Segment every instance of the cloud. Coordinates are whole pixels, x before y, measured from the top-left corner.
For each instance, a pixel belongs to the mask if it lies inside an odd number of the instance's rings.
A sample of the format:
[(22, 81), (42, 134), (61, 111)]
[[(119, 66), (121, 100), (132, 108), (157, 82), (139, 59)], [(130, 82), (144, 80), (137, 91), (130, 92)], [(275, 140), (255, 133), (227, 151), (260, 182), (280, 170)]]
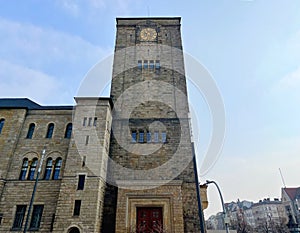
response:
[[(2, 82), (0, 95), (3, 97), (8, 96), (19, 96), (21, 95), (31, 97), (33, 93), (26, 91), (30, 89), (20, 90), (17, 85), (23, 83), (23, 86), (31, 85), (32, 77), (35, 77), (34, 81), (41, 86), (44, 79), (48, 85), (48, 89), (56, 85), (58, 79), (61, 86), (61, 91), (66, 94), (59, 94), (60, 98), (65, 97), (67, 102), (71, 102), (82, 79), (89, 69), (102, 58), (111, 53), (112, 49), (96, 46), (78, 36), (65, 33), (51, 29), (43, 28), (30, 24), (15, 22), (0, 18), (0, 35), (6, 35), (0, 37), (1, 47), (0, 52), (1, 68), (1, 78)], [(49, 93), (48, 100), (46, 97), (46, 92), (42, 93), (40, 88), (31, 88), (37, 92), (34, 98), (39, 96), (42, 101), (50, 102), (50, 98), (55, 105), (55, 100), (54, 95)], [(27, 75), (22, 76), (22, 72)], [(13, 77), (12, 81), (10, 77)], [(14, 91), (19, 90), (19, 92)]]
[(58, 101), (58, 96), (62, 95), (62, 85), (56, 78), (35, 70), (10, 63), (4, 60), (0, 60), (0, 81), (1, 83), (0, 88), (0, 92), (2, 97), (14, 97), (12, 98), (21, 97), (28, 97), (40, 103), (47, 103), (47, 100), (50, 96)]
[(298, 91), (300, 87), (300, 67), (297, 68), (297, 69), (289, 73), (280, 80), (277, 85), (277, 88), (284, 90), (292, 90), (290, 89), (297, 90)]

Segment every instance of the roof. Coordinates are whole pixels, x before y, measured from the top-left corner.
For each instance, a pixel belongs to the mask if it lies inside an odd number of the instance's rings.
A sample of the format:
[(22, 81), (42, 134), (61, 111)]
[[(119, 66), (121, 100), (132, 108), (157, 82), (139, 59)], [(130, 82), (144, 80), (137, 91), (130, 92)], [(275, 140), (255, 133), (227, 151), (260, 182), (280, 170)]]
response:
[(300, 187), (296, 188), (283, 188), (287, 194), (290, 198), (291, 200), (295, 200), (296, 198), (300, 198)]
[(0, 109), (7, 108), (22, 108), (30, 110), (72, 110), (73, 108), (73, 106), (42, 106), (27, 98), (0, 98)]

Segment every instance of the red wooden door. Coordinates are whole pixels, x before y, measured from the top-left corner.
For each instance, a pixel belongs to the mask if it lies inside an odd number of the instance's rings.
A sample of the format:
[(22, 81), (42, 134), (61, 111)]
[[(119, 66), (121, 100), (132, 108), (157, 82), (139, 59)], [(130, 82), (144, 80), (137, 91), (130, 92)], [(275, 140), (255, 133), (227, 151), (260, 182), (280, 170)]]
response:
[(137, 223), (136, 232), (139, 233), (163, 233), (163, 229), (162, 208), (160, 207), (138, 207), (137, 210)]

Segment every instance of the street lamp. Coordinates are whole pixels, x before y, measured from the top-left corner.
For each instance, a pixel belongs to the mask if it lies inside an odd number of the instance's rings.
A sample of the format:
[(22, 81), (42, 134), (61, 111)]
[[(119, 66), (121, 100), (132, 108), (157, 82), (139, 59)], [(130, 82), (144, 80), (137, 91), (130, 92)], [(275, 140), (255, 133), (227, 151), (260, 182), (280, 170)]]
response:
[(219, 193), (222, 205), (223, 211), (223, 216), (226, 232), (227, 233), (229, 233), (229, 228), (228, 223), (229, 223), (226, 209), (224, 203), (223, 197), (221, 191), (219, 187), (215, 181), (212, 181), (206, 180), (206, 184), (214, 184), (216, 186)]
[(38, 169), (37, 175), (36, 177), (34, 186), (30, 202), (28, 210), (26, 219), (23, 233), (26, 233), (27, 231), (27, 229), (29, 218), (31, 211), (34, 200), (35, 194), (37, 187), (38, 181), (42, 166), (45, 155), (46, 149), (45, 151), (45, 147), (42, 152), (42, 154)]

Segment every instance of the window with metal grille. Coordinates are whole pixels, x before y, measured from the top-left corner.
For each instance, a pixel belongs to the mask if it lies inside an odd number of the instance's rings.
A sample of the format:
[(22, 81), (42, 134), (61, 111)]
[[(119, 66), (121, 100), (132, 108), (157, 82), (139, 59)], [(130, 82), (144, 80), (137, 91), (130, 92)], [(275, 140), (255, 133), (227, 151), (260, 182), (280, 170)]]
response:
[(16, 207), (16, 211), (14, 220), (12, 228), (15, 230), (17, 229), (21, 229), (22, 227), (23, 222), (25, 214), (26, 209), (26, 205), (17, 205)]
[(30, 230), (35, 230), (39, 229), (41, 221), (44, 205), (34, 205), (33, 208), (31, 219), (30, 226)]

